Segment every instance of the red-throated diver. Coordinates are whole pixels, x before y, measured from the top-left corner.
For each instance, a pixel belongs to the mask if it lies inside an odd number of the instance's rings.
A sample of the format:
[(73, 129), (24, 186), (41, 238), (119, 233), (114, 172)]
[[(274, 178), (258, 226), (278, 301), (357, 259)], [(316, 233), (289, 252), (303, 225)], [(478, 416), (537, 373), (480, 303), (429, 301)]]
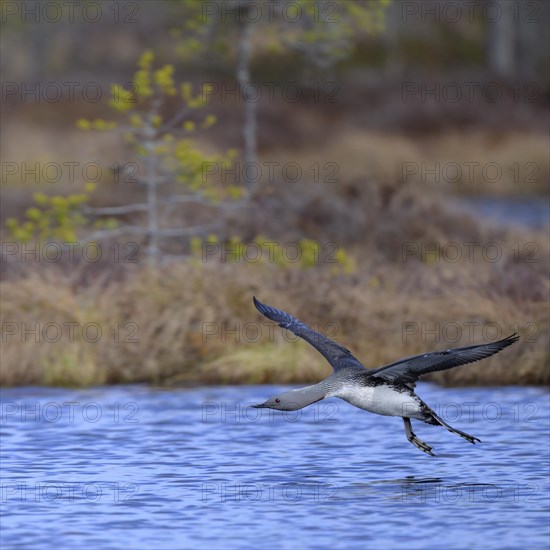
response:
[(408, 441), (427, 454), (435, 457), (431, 447), (417, 437), (412, 430), (411, 418), (430, 424), (442, 426), (473, 444), (480, 439), (452, 427), (443, 420), (425, 403), (414, 392), (416, 382), (422, 375), (474, 362), (490, 356), (517, 341), (520, 337), (515, 333), (500, 341), (408, 357), (373, 370), (367, 370), (347, 349), (312, 329), (288, 313), (261, 303), (254, 297), (254, 305), (266, 317), (305, 340), (321, 353), (333, 368), (334, 372), (320, 383), (300, 389), (291, 390), (272, 397), (265, 402), (253, 407), (289, 411), (297, 410), (328, 397), (338, 397), (361, 409), (381, 415), (402, 417)]

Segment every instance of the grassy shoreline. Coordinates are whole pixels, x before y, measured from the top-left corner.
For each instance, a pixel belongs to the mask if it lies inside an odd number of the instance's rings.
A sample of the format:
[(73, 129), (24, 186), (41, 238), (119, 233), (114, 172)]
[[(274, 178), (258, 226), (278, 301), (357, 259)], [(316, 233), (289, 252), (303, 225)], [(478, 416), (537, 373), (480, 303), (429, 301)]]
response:
[[(274, 194), (258, 197), (249, 217), (226, 222), (239, 235), (257, 235), (260, 231), (282, 245), (323, 234), (326, 243), (342, 243), (347, 256), (353, 259), (353, 269), (346, 271), (322, 257), (311, 267), (295, 264), (279, 265), (268, 261), (227, 263), (218, 255), (169, 261), (155, 271), (148, 268), (143, 257), (138, 263), (113, 262), (107, 253), (100, 262), (36, 262), (31, 258), (2, 258), (2, 361), (0, 379), (2, 386), (82, 386), (135, 383), (190, 384), (313, 383), (331, 372), (324, 359), (304, 342), (293, 339), (254, 310), (252, 296), (287, 311), (349, 348), (370, 369), (409, 355), (497, 340), (518, 329), (521, 342), (482, 362), (442, 372), (425, 378), (444, 385), (549, 385), (549, 245), (545, 231), (489, 223), (446, 205), (444, 197), (413, 185), (388, 187), (370, 182), (349, 182), (330, 188), (276, 189)], [(487, 246), (500, 253), (496, 260), (489, 259)], [(457, 247), (463, 251), (459, 260), (454, 257)], [(467, 244), (478, 243), (471, 255)], [(233, 234), (220, 235), (221, 242)]]
[[(204, 264), (171, 264), (155, 273), (136, 265), (114, 281), (100, 276), (82, 288), (73, 273), (56, 268), (2, 282), (3, 307), (2, 323), (26, 324), (26, 339), (20, 334), (4, 337), (0, 379), (2, 386), (40, 385), (51, 386), (85, 386), (144, 382), (154, 384), (221, 384), (304, 383), (316, 381), (330, 373), (330, 368), (317, 352), (260, 316), (252, 306), (252, 295), (291, 312), (315, 328), (346, 345), (369, 369), (411, 354), (468, 345), (507, 335), (519, 326), (521, 342), (483, 362), (435, 374), (425, 379), (446, 385), (546, 385), (550, 381), (548, 365), (548, 313), (544, 296), (546, 280), (531, 281), (531, 293), (539, 283), (542, 297), (533, 294), (530, 300), (513, 290), (504, 297), (495, 286), (495, 274), (481, 265), (427, 265), (418, 261), (407, 267), (406, 273), (389, 265), (382, 267), (375, 260), (364, 262), (356, 274), (334, 274), (328, 265), (307, 270), (283, 269), (270, 265)], [(75, 327), (72, 342), (67, 329), (57, 341), (57, 329), (70, 326)], [(460, 338), (456, 339), (456, 327), (462, 328)], [(102, 334), (94, 343), (97, 326)], [(457, 286), (463, 287), (457, 300)], [(512, 277), (507, 283), (520, 284)]]

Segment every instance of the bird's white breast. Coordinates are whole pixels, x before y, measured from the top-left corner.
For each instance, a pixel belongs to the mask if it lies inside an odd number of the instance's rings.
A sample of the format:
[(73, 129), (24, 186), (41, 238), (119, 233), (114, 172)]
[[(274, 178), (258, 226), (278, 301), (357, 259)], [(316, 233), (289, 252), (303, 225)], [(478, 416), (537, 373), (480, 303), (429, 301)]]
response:
[(408, 392), (401, 392), (396, 390), (389, 386), (382, 385), (373, 387), (365, 386), (360, 386), (351, 384), (343, 387), (331, 394), (331, 395), (345, 400), (351, 404), (357, 407), (376, 414), (391, 416), (406, 416), (414, 418), (422, 415), (421, 413), (419, 400)]

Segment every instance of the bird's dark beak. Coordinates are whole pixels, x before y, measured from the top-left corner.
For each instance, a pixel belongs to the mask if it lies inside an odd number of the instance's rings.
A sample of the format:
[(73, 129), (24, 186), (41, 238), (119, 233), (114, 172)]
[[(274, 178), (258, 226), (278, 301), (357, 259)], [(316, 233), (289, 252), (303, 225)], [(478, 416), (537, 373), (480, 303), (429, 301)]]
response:
[(258, 404), (254, 405), (251, 405), (253, 409), (254, 408), (265, 408), (264, 404)]

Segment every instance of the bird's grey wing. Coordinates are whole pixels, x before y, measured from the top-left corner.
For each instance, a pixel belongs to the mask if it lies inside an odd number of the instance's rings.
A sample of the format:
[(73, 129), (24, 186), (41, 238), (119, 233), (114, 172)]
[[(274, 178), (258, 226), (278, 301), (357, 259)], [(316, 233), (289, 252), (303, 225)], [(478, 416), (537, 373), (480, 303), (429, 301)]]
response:
[(254, 297), (253, 300), (256, 308), (265, 316), (269, 319), (278, 323), (281, 327), (289, 330), (306, 341), (322, 354), (332, 367), (336, 371), (346, 368), (350, 368), (364, 369), (363, 365), (344, 347), (312, 329), (290, 314), (262, 303)]
[(519, 336), (515, 333), (497, 342), (452, 349), (440, 352), (435, 352), (408, 357), (374, 370), (368, 371), (368, 376), (380, 378), (393, 382), (409, 385), (414, 384), (421, 376), (429, 373), (448, 369), (480, 360), (497, 353), (518, 340)]

